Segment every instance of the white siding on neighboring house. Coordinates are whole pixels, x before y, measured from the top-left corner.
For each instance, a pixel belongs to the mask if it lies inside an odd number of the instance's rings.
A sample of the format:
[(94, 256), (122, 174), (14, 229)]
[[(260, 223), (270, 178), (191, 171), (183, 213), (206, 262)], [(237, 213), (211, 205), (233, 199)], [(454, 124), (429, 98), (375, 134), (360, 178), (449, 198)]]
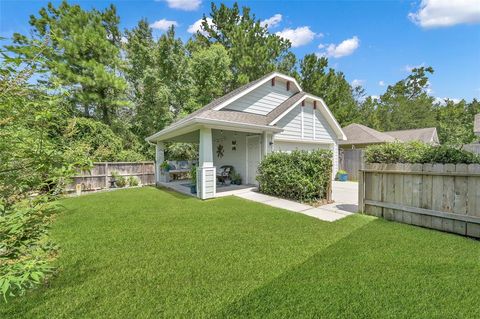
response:
[(270, 80), (251, 92), (233, 102), (225, 107), (225, 109), (251, 113), (263, 115), (267, 114), (287, 99), (293, 94), (293, 85), (290, 86), (290, 91), (287, 91), (285, 82), (277, 78), (273, 87)]

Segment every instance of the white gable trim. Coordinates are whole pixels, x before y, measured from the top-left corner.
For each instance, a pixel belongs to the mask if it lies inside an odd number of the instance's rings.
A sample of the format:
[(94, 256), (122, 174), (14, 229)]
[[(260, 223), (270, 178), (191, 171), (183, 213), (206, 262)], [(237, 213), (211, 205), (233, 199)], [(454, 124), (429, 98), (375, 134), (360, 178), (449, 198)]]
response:
[(337, 121), (322, 99), (319, 97), (309, 94), (305, 94), (305, 96), (291, 106), (285, 111), (271, 122), (269, 125), (274, 125), (291, 111), (303, 101), (308, 98), (320, 102), (322, 112), (331, 127), (337, 135), (338, 140), (346, 140), (347, 138)]
[(272, 79), (278, 77), (286, 80), (291, 82), (296, 86), (299, 91), (303, 91), (302, 90), (295, 78), (276, 72), (272, 73), (272, 74), (261, 81), (260, 81), (254, 85), (240, 92), (236, 95), (229, 99), (223, 102), (217, 106), (212, 109), (216, 111), (217, 111), (225, 107), (231, 103), (251, 92)]

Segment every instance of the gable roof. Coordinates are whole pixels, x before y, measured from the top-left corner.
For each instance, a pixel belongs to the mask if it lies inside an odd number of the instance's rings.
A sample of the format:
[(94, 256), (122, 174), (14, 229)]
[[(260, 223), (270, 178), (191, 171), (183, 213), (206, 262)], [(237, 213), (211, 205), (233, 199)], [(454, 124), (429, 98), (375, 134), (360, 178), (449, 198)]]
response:
[[(335, 132), (340, 139), (346, 138), (340, 126), (330, 111), (321, 98), (310, 95), (302, 91), (295, 79), (277, 72), (272, 72), (258, 79), (248, 83), (214, 100), (208, 104), (183, 118), (173, 123), (166, 128), (146, 138), (150, 142), (158, 139), (168, 133), (169, 134), (177, 129), (183, 128), (191, 123), (202, 124), (213, 124), (213, 122), (235, 124), (256, 127), (263, 130), (267, 130), (280, 133), (283, 129), (275, 127), (273, 121), (281, 117), (293, 107), (308, 97), (314, 99), (319, 100), (324, 109), (324, 115)], [(276, 77), (292, 82), (299, 90), (267, 114), (263, 115), (225, 109), (224, 107), (267, 82)]]
[(405, 142), (414, 141), (421, 141), (427, 143), (434, 143), (438, 144), (439, 142), (436, 127), (404, 130), (402, 130), (381, 132), (360, 124), (351, 124), (343, 128), (343, 130), (347, 137), (347, 140), (338, 143), (343, 145), (360, 144), (372, 144), (399, 141)]
[(347, 137), (347, 140), (339, 142), (339, 144), (370, 144), (390, 142), (394, 142), (396, 140), (391, 136), (368, 127), (363, 125), (354, 123), (347, 126), (343, 128), (343, 131)]
[(411, 141), (421, 141), (427, 143), (439, 143), (436, 127), (431, 127), (429, 128), (425, 128), (415, 129), (403, 130), (383, 132), (393, 137), (398, 140), (406, 142)]

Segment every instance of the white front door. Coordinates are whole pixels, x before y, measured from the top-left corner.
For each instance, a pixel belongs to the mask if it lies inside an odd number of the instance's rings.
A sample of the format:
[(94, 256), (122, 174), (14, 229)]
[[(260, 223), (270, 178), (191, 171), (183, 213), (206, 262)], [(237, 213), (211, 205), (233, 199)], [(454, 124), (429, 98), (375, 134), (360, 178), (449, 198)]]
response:
[(260, 136), (247, 136), (247, 184), (259, 184), (256, 180), (257, 170), (259, 164), (261, 160), (261, 141)]

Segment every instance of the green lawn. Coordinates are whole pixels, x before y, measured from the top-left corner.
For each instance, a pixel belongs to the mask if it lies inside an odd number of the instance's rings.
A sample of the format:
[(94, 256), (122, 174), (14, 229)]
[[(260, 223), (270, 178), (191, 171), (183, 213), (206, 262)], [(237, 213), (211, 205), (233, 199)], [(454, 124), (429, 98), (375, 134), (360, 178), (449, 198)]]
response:
[(480, 242), (458, 236), (391, 222), (360, 215), (355, 215), (333, 223), (322, 222), (316, 219), (233, 197), (204, 201), (153, 188), (144, 188), (89, 195), (63, 201), (66, 211), (58, 216), (51, 233), (60, 247), (57, 275), (44, 287), (31, 291), (25, 296), (0, 305), (0, 318), (100, 318), (225, 317), (291, 318), (295, 317), (346, 318), (387, 318), (391, 317), (418, 318), (480, 318)]

